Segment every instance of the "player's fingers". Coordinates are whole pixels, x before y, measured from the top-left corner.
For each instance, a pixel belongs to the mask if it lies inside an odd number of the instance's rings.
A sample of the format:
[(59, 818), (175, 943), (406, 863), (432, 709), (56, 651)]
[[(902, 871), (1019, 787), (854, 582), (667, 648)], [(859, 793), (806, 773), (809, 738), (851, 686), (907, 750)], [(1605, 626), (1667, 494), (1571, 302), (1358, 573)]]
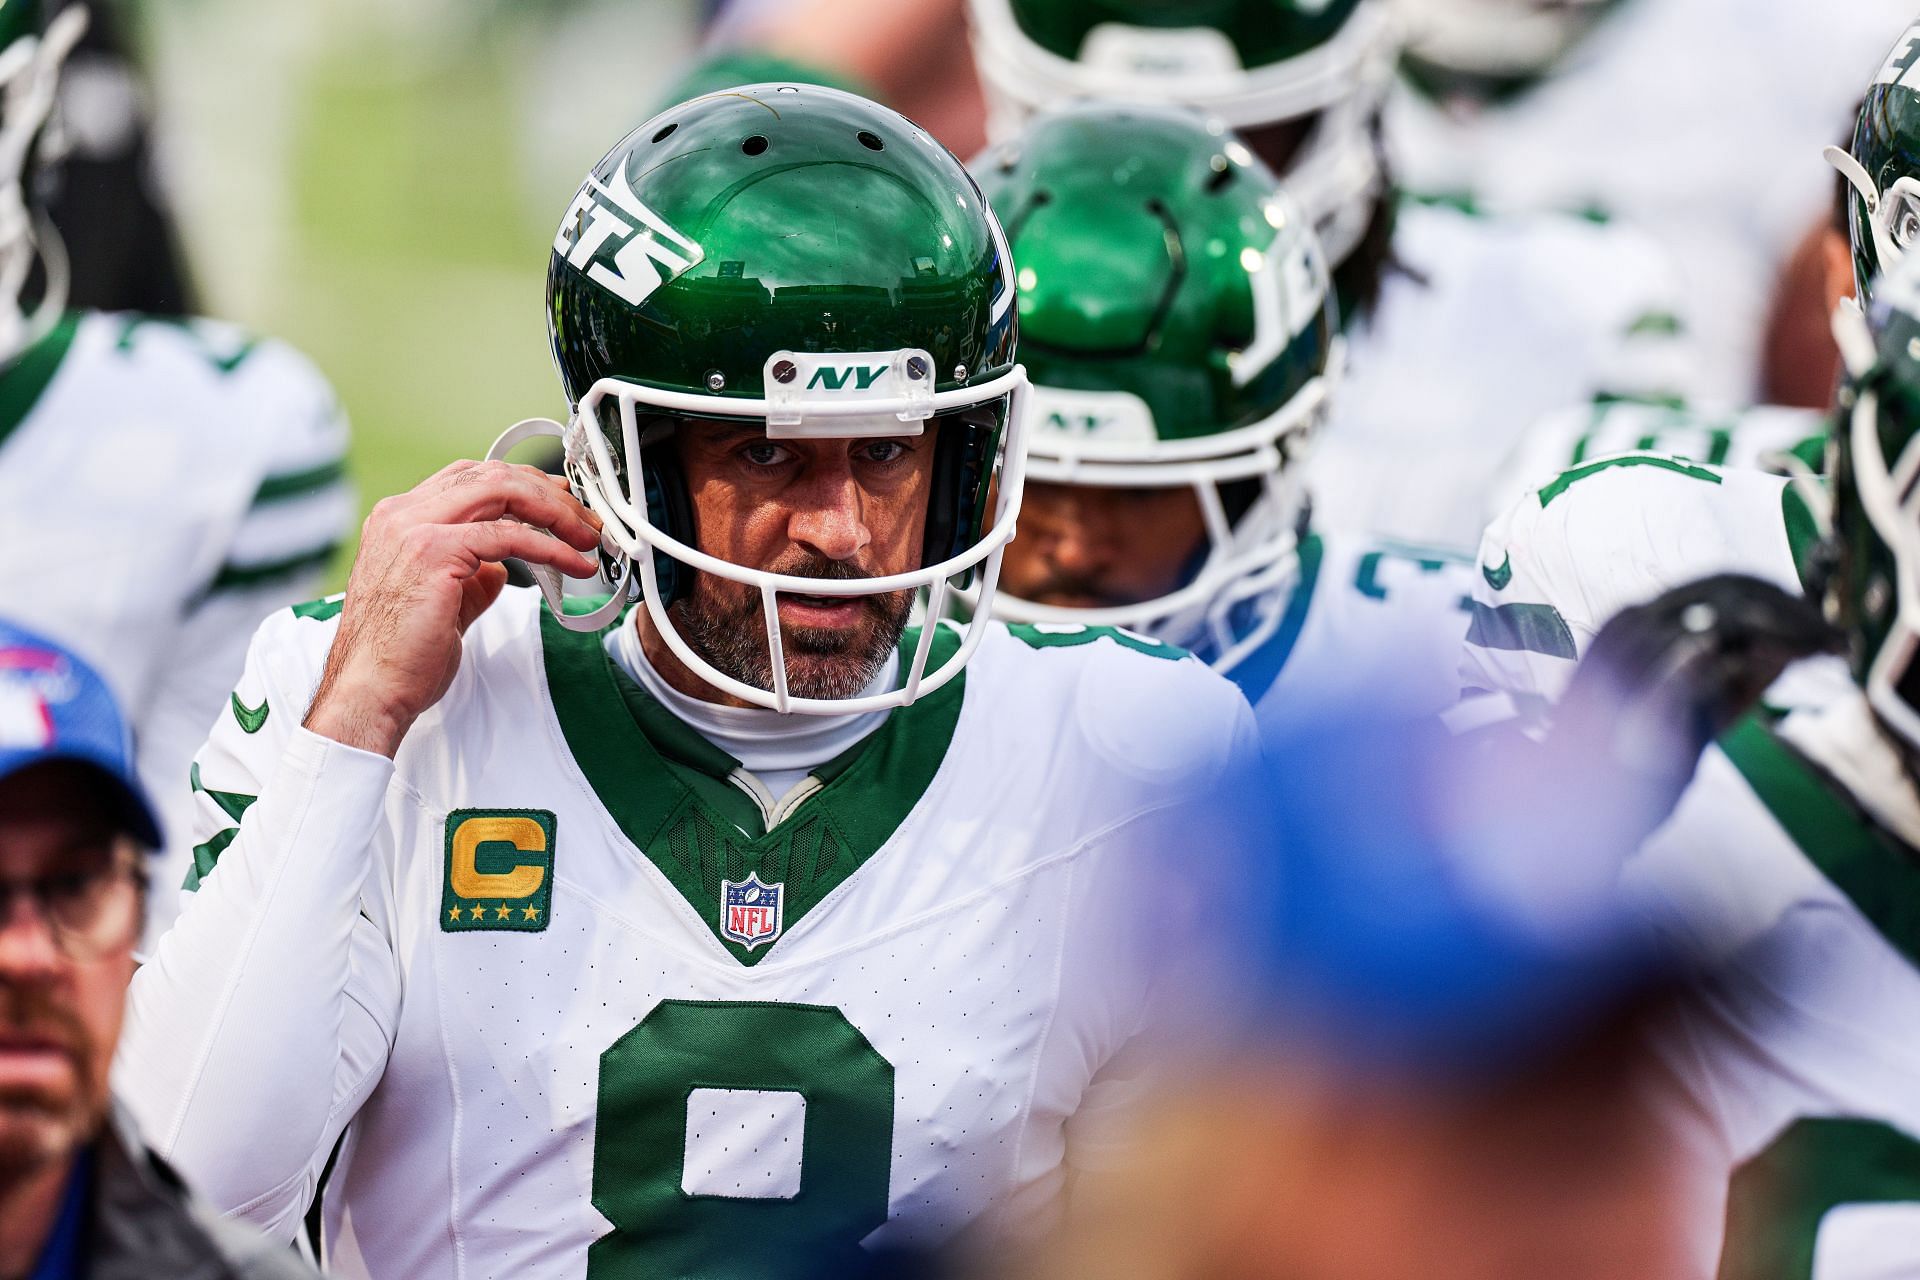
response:
[(452, 477), (439, 491), (426, 494), (405, 513), (412, 520), (428, 524), (452, 524), (491, 521), (507, 516), (546, 530), (575, 548), (586, 552), (599, 546), (600, 518), (581, 504), (563, 484), (556, 485), (551, 477), (535, 468), (495, 461), (480, 463)]
[(533, 564), (548, 565), (574, 578), (590, 578), (598, 569), (596, 560), (569, 546), (542, 529), (510, 519), (461, 524), (425, 526), (412, 538), (415, 553), (429, 559), (440, 558), (455, 560), (477, 572), (478, 566), (514, 557)]

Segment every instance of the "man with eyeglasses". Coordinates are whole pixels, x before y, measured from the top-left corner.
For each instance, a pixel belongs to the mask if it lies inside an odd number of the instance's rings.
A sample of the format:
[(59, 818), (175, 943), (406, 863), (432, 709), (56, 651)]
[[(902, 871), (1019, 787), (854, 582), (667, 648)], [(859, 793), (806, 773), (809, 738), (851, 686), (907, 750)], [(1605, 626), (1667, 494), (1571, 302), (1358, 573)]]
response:
[(71, 653), (0, 620), (0, 1277), (297, 1277), (312, 1274), (292, 1254), (190, 1202), (177, 1176), (146, 1151), (109, 1103), (108, 1071), (121, 1023), (145, 899), (144, 857), (160, 843), (153, 808), (136, 780), (125, 723), (98, 674)]

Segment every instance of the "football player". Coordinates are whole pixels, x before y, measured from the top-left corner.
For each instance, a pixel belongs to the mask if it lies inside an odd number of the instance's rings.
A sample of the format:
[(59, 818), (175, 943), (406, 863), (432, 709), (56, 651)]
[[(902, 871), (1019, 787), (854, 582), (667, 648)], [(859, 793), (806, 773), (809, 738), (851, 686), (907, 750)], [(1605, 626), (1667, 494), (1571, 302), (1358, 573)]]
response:
[[(862, 98), (810, 85), (762, 84), (702, 97), (646, 121), (597, 164), (560, 222), (548, 274), (547, 320), (573, 418), (507, 433), (565, 435), (568, 479), (497, 461), (460, 462), (373, 511), (344, 597), (276, 614), (257, 635), (237, 697), (269, 714), (257, 733), (223, 717), (200, 756), (202, 837), (222, 852), (135, 986), (122, 1077), (145, 1131), (223, 1207), (289, 1235), (321, 1183), (328, 1262), (339, 1275), (444, 1276), (475, 1265), (513, 1276), (848, 1274), (869, 1247), (931, 1242), (1045, 1199), (1062, 1184), (1079, 1125), (1126, 1094), (1130, 1046), (1154, 1026), (1183, 888), (1150, 860), (1208, 839), (1205, 788), (1255, 741), (1251, 714), (1233, 686), (1175, 648), (1097, 628), (1007, 628), (986, 616), (1021, 494), (1025, 443), (1012, 268), (1001, 229), (960, 163), (907, 120)], [(605, 570), (618, 592), (588, 614), (555, 614), (532, 588), (502, 589), (504, 556), (532, 564), (555, 605), (560, 578)], [(981, 607), (950, 623), (970, 576)]]
[(1204, 8), (1129, 0), (973, 0), (976, 55), (999, 138), (1037, 111), (1079, 98), (1197, 106), (1222, 119), (1283, 179), (1320, 230), (1351, 341), (1351, 372), (1314, 465), (1317, 508), (1325, 525), (1425, 544), (1469, 548), (1481, 531), (1487, 485), (1514, 440), (1542, 415), (1600, 392), (1663, 393), (1694, 390), (1680, 366), (1675, 273), (1652, 244), (1624, 229), (1560, 215), (1489, 217), (1466, 202), (1402, 200), (1393, 194), (1379, 150), (1379, 114), (1398, 44), (1384, 0), (1240, 0)]
[[(0, 379), (0, 602), (10, 615), (83, 653), (105, 676), (134, 725), (142, 777), (161, 805), (166, 844), (149, 898), (149, 944), (175, 915), (181, 882), (196, 865), (188, 777), (192, 754), (228, 701), (252, 630), (270, 610), (312, 595), (352, 521), (355, 502), (344, 480), (345, 423), (332, 390), (304, 357), (284, 345), (211, 322), (63, 310), (66, 257), (31, 193), (64, 58), (85, 27), (85, 9), (66, 6), (43, 30), (35, 0), (0, 0)], [(229, 714), (257, 727), (265, 709), (234, 703)], [(30, 276), (46, 283), (27, 303)]]
[[(1763, 316), (1780, 270), (1827, 201), (1820, 170), (1808, 162), (1858, 100), (1860, 80), (1915, 9), (1912, 0), (1866, 0), (1835, 6), (1697, 0), (1627, 3), (1617, 0), (1401, 0), (1412, 56), (1384, 115), (1395, 171), (1413, 191), (1468, 193), (1494, 209), (1583, 209), (1625, 220), (1653, 239), (1680, 269), (1692, 372), (1686, 390), (1722, 403), (1746, 403), (1758, 393)], [(1709, 154), (1675, 121), (1711, 118), (1718, 142)], [(1746, 198), (1723, 198), (1732, 187), (1746, 190)]]
[(1308, 706), (1349, 701), (1379, 715), (1410, 716), (1441, 712), (1453, 704), (1471, 573), (1464, 559), (1313, 530), (1303, 472), (1318, 426), (1338, 397), (1343, 351), (1325, 262), (1313, 228), (1268, 169), (1225, 126), (1183, 109), (1090, 103), (1041, 116), (973, 167), (1008, 230), (1017, 271), (1024, 351), (1037, 403), (1027, 493), (995, 607), (1003, 618), (1037, 624), (1123, 626), (1197, 652), (1243, 688), (1269, 735), (1288, 728)]
[(1835, 431), (1834, 509), (1838, 564), (1825, 600), (1850, 641), (1853, 680), (1783, 717), (1761, 710), (1739, 724), (1707, 756), (1672, 817), (1628, 868), (1631, 883), (1690, 923), (1679, 936), (1728, 968), (1699, 994), (1681, 1032), (1664, 1045), (1676, 1087), (1671, 1115), (1678, 1148), (1692, 1157), (1697, 1274), (1784, 1280), (1891, 1276), (1920, 1269), (1920, 1237), (1911, 1229), (1920, 1195), (1920, 1105), (1909, 1083), (1920, 1070), (1920, 964), (1911, 910), (1920, 822), (1915, 763), (1920, 733), (1912, 664), (1920, 647), (1920, 522), (1911, 482), (1920, 450), (1920, 261), (1908, 260), (1877, 285), (1873, 329), (1842, 341), (1854, 381)]

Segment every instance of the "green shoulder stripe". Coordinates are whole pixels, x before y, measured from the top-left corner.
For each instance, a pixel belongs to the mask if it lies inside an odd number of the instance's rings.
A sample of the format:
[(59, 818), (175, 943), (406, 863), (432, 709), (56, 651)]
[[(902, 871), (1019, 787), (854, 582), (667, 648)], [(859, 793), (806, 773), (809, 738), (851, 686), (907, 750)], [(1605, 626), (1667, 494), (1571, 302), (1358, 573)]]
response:
[(1555, 658), (1577, 660), (1578, 652), (1574, 637), (1563, 616), (1552, 605), (1519, 603), (1495, 607), (1472, 601), (1470, 606), (1471, 620), (1466, 640), (1468, 644), (1487, 649), (1536, 653)]
[(1611, 468), (1653, 467), (1717, 485), (1722, 484), (1722, 478), (1715, 472), (1671, 457), (1642, 454), (1632, 454), (1608, 458), (1564, 471), (1537, 493), (1543, 508), (1579, 481)]
[[(893, 710), (882, 727), (864, 741), (851, 760), (837, 761), (823, 787), (774, 829), (755, 835), (730, 819), (686, 777), (690, 761), (670, 757), (694, 749), (683, 741), (660, 747), (629, 707), (599, 633), (569, 632), (543, 607), (540, 620), (548, 693), (569, 752), (606, 811), (632, 843), (676, 888), (736, 960), (750, 967), (774, 948), (744, 946), (726, 937), (721, 928), (721, 883), (757, 875), (762, 883), (783, 885), (783, 916), (789, 928), (877, 853), (919, 802), (945, 758), (964, 703), (965, 674), (911, 705)], [(946, 627), (934, 638), (930, 667), (954, 653), (960, 638)], [(910, 630), (901, 646), (910, 654), (918, 633)], [(723, 760), (699, 762), (717, 768), (732, 762)]]
[(1912, 962), (1920, 966), (1920, 864), (1914, 852), (1883, 831), (1757, 716), (1750, 716), (1721, 738), (1719, 745), (1765, 807), (1807, 859), (1856, 906), (1883, 937)]
[(68, 313), (38, 342), (19, 355), (10, 366), (0, 373), (0, 446), (19, 427), (39, 400), (66, 356), (76, 335), (80, 317), (78, 313)]
[(300, 471), (268, 476), (257, 489), (251, 501), (254, 506), (281, 502), (308, 496), (336, 484), (346, 477), (346, 464), (344, 459), (337, 459)]
[(330, 543), (274, 561), (251, 564), (227, 564), (219, 570), (207, 588), (208, 593), (247, 589), (272, 583), (302, 574), (323, 570), (331, 563), (341, 544), (337, 542)]
[(338, 616), (344, 608), (344, 592), (331, 596), (290, 606), (295, 617), (323, 622)]
[(1817, 588), (1817, 551), (1822, 542), (1819, 524), (1796, 482), (1789, 481), (1782, 490), (1782, 510), (1790, 552), (1802, 587), (1810, 596)]

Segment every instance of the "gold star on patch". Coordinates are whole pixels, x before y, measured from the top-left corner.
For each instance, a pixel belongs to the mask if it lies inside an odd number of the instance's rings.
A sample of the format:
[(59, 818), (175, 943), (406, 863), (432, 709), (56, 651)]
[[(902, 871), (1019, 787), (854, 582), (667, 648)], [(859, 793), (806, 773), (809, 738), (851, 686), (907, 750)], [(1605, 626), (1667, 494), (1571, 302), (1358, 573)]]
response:
[(461, 918), (461, 909), (457, 906), (449, 909), (449, 920), (453, 922), (458, 922)]
[(523, 909), (523, 918), (528, 921), (534, 921), (538, 919), (540, 913), (538, 908), (530, 905)]
[(505, 920), (510, 918), (511, 912), (510, 908), (503, 903), (495, 909), (496, 920)]

